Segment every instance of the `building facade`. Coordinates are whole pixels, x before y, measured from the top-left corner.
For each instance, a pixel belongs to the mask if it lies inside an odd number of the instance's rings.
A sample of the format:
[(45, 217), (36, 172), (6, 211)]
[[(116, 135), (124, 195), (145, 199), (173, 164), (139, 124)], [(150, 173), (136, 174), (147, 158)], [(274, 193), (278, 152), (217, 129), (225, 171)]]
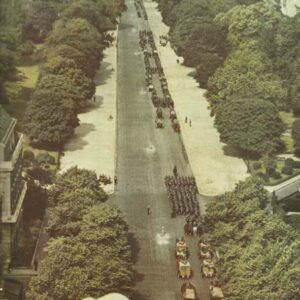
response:
[(22, 208), (27, 188), (26, 182), (22, 178), (22, 157), (23, 135), (16, 132), (16, 119), (10, 117), (0, 104), (0, 190), (1, 212), (1, 245), (4, 256), (4, 269), (8, 267), (11, 263), (20, 238), (20, 232), (22, 224)]

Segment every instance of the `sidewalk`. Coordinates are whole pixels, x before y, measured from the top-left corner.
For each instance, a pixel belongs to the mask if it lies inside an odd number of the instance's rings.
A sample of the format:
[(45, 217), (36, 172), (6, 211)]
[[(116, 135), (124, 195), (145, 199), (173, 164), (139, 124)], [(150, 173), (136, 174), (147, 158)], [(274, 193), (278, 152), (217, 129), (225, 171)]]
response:
[[(177, 63), (177, 60), (182, 61), (182, 58), (178, 57), (168, 43), (166, 47), (162, 47), (159, 42), (159, 35), (167, 35), (169, 28), (163, 24), (160, 13), (157, 9), (157, 3), (150, 1), (145, 1), (145, 6), (148, 15), (150, 27), (153, 32), (155, 40), (161, 60), (168, 82), (170, 91), (175, 103), (175, 108), (179, 122), (181, 126), (183, 140), (189, 159), (199, 190), (202, 195), (211, 196), (217, 195), (233, 189), (238, 181), (243, 180), (248, 176), (246, 166), (242, 159), (225, 155), (223, 149), (224, 145), (219, 140), (219, 135), (214, 125), (214, 121), (210, 114), (208, 107), (208, 102), (204, 96), (205, 90), (199, 88), (197, 82), (189, 75), (195, 70)], [(185, 124), (185, 117), (189, 119)], [(191, 126), (188, 124), (191, 119)]]
[[(61, 172), (65, 171), (71, 167), (76, 166), (95, 171), (97, 175), (104, 174), (111, 177), (112, 182), (115, 174), (115, 151), (116, 129), (116, 49), (116, 42), (104, 51), (104, 57), (99, 70), (96, 75), (95, 81), (96, 85), (96, 101), (92, 103), (89, 108), (78, 116), (80, 120), (80, 126), (76, 128), (74, 136), (66, 145), (64, 150), (64, 154), (61, 158)], [(104, 190), (109, 194), (114, 191), (114, 184), (104, 186)]]

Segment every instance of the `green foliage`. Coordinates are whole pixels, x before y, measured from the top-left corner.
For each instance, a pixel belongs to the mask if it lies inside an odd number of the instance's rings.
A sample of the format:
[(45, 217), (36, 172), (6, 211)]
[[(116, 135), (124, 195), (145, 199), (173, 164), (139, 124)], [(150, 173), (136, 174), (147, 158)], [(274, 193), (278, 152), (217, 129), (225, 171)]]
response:
[(87, 21), (78, 17), (77, 19), (73, 19), (67, 20), (62, 19), (56, 22), (52, 31), (47, 40), (47, 47), (55, 47), (65, 45), (72, 47), (84, 54), (86, 59), (85, 64), (87, 64), (87, 69), (89, 77), (94, 77), (95, 73), (99, 66), (99, 62), (102, 57), (102, 52), (104, 48), (103, 40), (103, 36)]
[(293, 168), (294, 167), (290, 166), (287, 165), (283, 167), (281, 171), (283, 174), (289, 175), (293, 175)]
[(128, 241), (128, 227), (123, 216), (119, 210), (104, 203), (107, 197), (101, 188), (95, 172), (74, 167), (59, 175), (58, 175), (54, 184), (49, 191), (49, 211), (50, 221), (48, 232), (52, 238), (49, 243), (48, 255), (41, 263), (38, 276), (32, 279), (30, 283), (30, 290), (28, 294), (28, 299), (79, 300), (87, 296), (98, 297), (113, 292), (130, 293), (133, 283), (133, 277), (131, 257), (131, 251)]
[(296, 119), (293, 124), (292, 127), (292, 135), (294, 142), (295, 147), (299, 147), (300, 145), (300, 119)]
[(54, 164), (56, 163), (55, 158), (56, 157), (54, 157), (50, 154), (46, 152), (42, 153), (40, 153), (36, 155), (35, 162), (40, 165), (45, 164)]
[(89, 84), (88, 79), (84, 75), (80, 77), (81, 74), (80, 71), (76, 74), (76, 71), (72, 70), (67, 74), (71, 76), (60, 75), (47, 75), (41, 78), (38, 83), (37, 90), (42, 93), (44, 92), (55, 93), (59, 94), (61, 99), (67, 103), (73, 102), (75, 106), (73, 106), (76, 111), (80, 110), (82, 108), (86, 107), (88, 98), (83, 97), (90, 94), (88, 90), (86, 93), (84, 83), (82, 84), (81, 80), (82, 78), (86, 79), (87, 85)]
[(225, 283), (224, 290), (227, 299), (241, 300), (245, 299), (250, 300), (254, 299), (263, 300), (267, 299), (276, 300), (280, 297), (292, 300), (298, 298), (300, 290), (297, 284), (299, 278), (295, 275), (300, 265), (299, 255), (300, 251), (300, 237), (289, 225), (285, 224), (281, 218), (275, 215), (270, 215), (262, 209), (261, 203), (266, 203), (267, 193), (255, 178), (250, 179), (238, 184), (235, 190), (215, 198), (207, 207), (207, 220), (210, 235), (214, 244), (218, 246), (220, 258), (218, 264), (220, 279)]
[(108, 30), (114, 29), (113, 21), (112, 16), (104, 15), (104, 9), (98, 4), (89, 0), (79, 0), (74, 2), (62, 12), (62, 17), (68, 19), (75, 19), (80, 18), (86, 20), (98, 30), (101, 32)]
[(28, 107), (26, 113), (26, 121), (25, 130), (32, 143), (46, 148), (59, 147), (73, 134), (74, 129), (78, 124), (78, 120), (74, 111), (74, 103), (69, 99), (64, 98), (60, 91), (47, 90), (37, 90), (34, 94), (33, 98)]
[(22, 35), (24, 40), (30, 40), (37, 43), (43, 42), (43, 41), (51, 30), (52, 29), (52, 25), (58, 17), (57, 7), (50, 1), (37, 0), (39, 1), (30, 2), (30, 3), (26, 8), (24, 12), (24, 19), (22, 23)]
[(240, 97), (255, 97), (266, 100), (280, 106), (285, 101), (286, 95), (286, 91), (281, 82), (278, 76), (272, 73), (272, 63), (263, 52), (255, 51), (250, 47), (233, 52), (227, 59), (223, 67), (217, 70), (213, 77), (209, 80), (208, 85), (209, 92), (208, 93), (209, 100), (214, 111), (219, 104), (233, 96)]
[(217, 128), (220, 133), (221, 140), (238, 149), (245, 156), (250, 153), (262, 154), (273, 153), (281, 144), (280, 137), (285, 128), (276, 108), (272, 103), (263, 100), (255, 99), (234, 99), (221, 104), (217, 111), (215, 121)]

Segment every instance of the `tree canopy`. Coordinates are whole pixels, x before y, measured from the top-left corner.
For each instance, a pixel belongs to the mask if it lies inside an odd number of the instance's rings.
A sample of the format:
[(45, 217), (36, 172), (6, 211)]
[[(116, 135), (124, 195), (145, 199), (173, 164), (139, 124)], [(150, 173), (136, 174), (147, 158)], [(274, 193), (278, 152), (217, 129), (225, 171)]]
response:
[(220, 137), (221, 141), (225, 142), (241, 151), (244, 155), (250, 152), (258, 154), (273, 153), (281, 144), (280, 138), (285, 128), (276, 108), (272, 103), (262, 100), (253, 98), (255, 99), (235, 99), (229, 100), (220, 105), (217, 111), (215, 121), (217, 127), (220, 133)]
[(298, 285), (300, 261), (299, 257), (300, 249), (300, 237), (298, 233), (278, 216), (269, 214), (264, 208), (268, 197), (267, 192), (256, 178), (250, 178), (244, 182), (238, 183), (235, 190), (217, 197), (208, 204), (206, 218), (209, 233), (213, 243), (217, 247), (220, 258), (218, 262), (219, 276), (220, 280), (224, 282), (224, 290), (226, 299), (247, 300), (257, 299), (262, 300), (268, 299), (275, 300), (281, 299), (294, 300), (300, 296), (300, 289)]
[(51, 238), (49, 242), (47, 257), (41, 262), (38, 275), (31, 280), (28, 300), (48, 299), (63, 300), (67, 299), (74, 300), (79, 300), (86, 296), (97, 297), (113, 292), (120, 292), (126, 294), (130, 294), (133, 284), (132, 255), (128, 240), (128, 227), (123, 215), (118, 209), (102, 202), (108, 198), (101, 188), (95, 172), (74, 167), (59, 175), (58, 175), (48, 194), (49, 202), (49, 217), (50, 221), (48, 231)]

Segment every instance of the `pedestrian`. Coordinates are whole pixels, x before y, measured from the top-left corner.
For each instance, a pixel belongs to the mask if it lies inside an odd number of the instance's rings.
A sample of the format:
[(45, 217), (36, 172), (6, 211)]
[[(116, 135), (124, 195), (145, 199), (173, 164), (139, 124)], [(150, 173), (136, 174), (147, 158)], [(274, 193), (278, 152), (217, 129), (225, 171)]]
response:
[(117, 176), (114, 176), (114, 184), (117, 185), (118, 183), (118, 181)]
[(151, 209), (149, 205), (147, 208), (147, 215), (151, 215)]
[(185, 123), (189, 122), (188, 121), (187, 115), (185, 118)]
[(192, 123), (190, 118), (189, 122), (189, 126), (192, 127)]
[(193, 235), (197, 235), (197, 233), (198, 227), (195, 225), (194, 224), (192, 231), (193, 229)]
[(173, 175), (176, 177), (178, 173), (177, 172), (177, 168), (175, 164), (173, 170)]
[(94, 102), (96, 102), (96, 96), (93, 97)]

